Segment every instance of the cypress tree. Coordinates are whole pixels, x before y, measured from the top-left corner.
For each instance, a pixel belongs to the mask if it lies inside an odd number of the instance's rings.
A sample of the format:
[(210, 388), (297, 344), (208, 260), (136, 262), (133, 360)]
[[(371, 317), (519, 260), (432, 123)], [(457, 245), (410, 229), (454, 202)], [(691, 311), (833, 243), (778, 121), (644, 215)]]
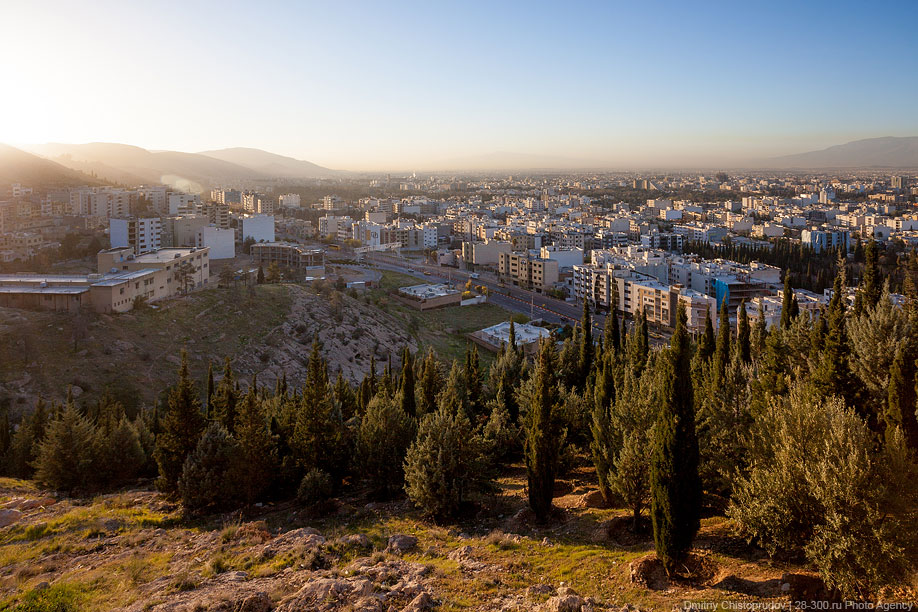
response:
[(467, 346), (464, 376), (468, 401), (468, 409), (470, 412), (470, 419), (474, 425), (483, 411), (483, 404), (481, 374), (479, 356), (476, 345)]
[(208, 366), (206, 395), (207, 409), (207, 414), (209, 419), (213, 419), (213, 399), (215, 392), (215, 386), (213, 372), (213, 364), (209, 362)]
[(790, 275), (788, 271), (785, 274), (783, 294), (781, 318), (780, 325), (782, 329), (787, 329), (790, 325), (792, 321), (792, 305), (794, 294), (790, 284)]
[(871, 237), (867, 244), (865, 251), (863, 275), (861, 285), (861, 289), (858, 293), (858, 297), (863, 296), (863, 307), (857, 311), (861, 312), (874, 309), (879, 301), (882, 291), (882, 281), (880, 271), (878, 265), (878, 249), (876, 241)]
[(256, 280), (257, 284), (264, 284), (265, 282), (265, 274), (264, 269), (262, 265), (260, 265), (258, 269), (257, 274)]
[(348, 420), (358, 414), (358, 400), (356, 395), (350, 384), (345, 379), (339, 369), (335, 382), (333, 392), (335, 399), (340, 407), (344, 419)]
[(918, 398), (918, 383), (915, 360), (911, 356), (907, 347), (903, 346), (897, 352), (890, 371), (888, 395), (884, 417), (886, 439), (891, 442), (896, 428), (900, 428), (907, 445), (914, 451), (918, 451), (918, 416), (915, 409)]
[(731, 330), (728, 311), (728, 299), (726, 295), (722, 299), (719, 316), (719, 325), (714, 355), (714, 367), (715, 381), (721, 380), (725, 373), (730, 360), (731, 348)]
[(621, 347), (621, 341), (620, 330), (618, 325), (616, 312), (614, 309), (607, 315), (604, 329), (605, 347), (606, 352), (610, 351), (615, 355), (619, 354)]
[(175, 492), (185, 459), (194, 450), (205, 427), (205, 420), (197, 390), (189, 375), (188, 368), (187, 354), (183, 349), (178, 382), (169, 392), (167, 408), (161, 422), (162, 430), (156, 439), (155, 458), (159, 469), (158, 488), (165, 493)]
[(557, 424), (555, 414), (558, 402), (557, 382), (555, 377), (556, 367), (556, 358), (554, 344), (550, 341), (541, 341), (537, 364), (534, 374), (534, 386), (525, 429), (525, 453), (527, 469), (529, 505), (539, 521), (545, 521), (550, 515), (559, 448)]
[(440, 365), (435, 356), (432, 349), (429, 348), (422, 365), (421, 372), (416, 385), (416, 411), (418, 416), (433, 412), (437, 409), (437, 396), (443, 388), (443, 379)]
[(225, 357), (223, 376), (216, 386), (211, 402), (213, 407), (210, 411), (212, 420), (219, 421), (232, 435), (235, 427), (237, 406), (239, 399), (239, 393), (237, 389), (237, 383), (231, 365), (229, 357)]
[(655, 437), (651, 460), (651, 510), (656, 553), (668, 575), (675, 573), (677, 563), (684, 558), (700, 525), (701, 483), (698, 470), (699, 458), (698, 441), (696, 435), (690, 360), (691, 356), (690, 342), (686, 328), (686, 315), (684, 305), (680, 302), (677, 314), (677, 323), (663, 369), (661, 381), (663, 402), (655, 431)]
[(405, 414), (411, 417), (416, 416), (417, 409), (415, 395), (415, 389), (416, 385), (414, 375), (414, 368), (410, 351), (407, 346), (403, 349), (402, 362), (402, 373), (400, 383), (400, 399), (401, 407)]
[(614, 376), (612, 370), (612, 355), (607, 354), (603, 360), (601, 371), (597, 378), (594, 390), (591, 429), (592, 438), (591, 443), (591, 451), (599, 482), (599, 490), (607, 502), (611, 502), (611, 493), (608, 478), (609, 471), (613, 466), (615, 451), (614, 435), (611, 422), (611, 408), (615, 400)]
[(740, 358), (743, 363), (749, 363), (751, 359), (750, 327), (744, 299), (740, 305), (737, 320), (737, 350)]
[[(833, 294), (825, 315), (827, 327), (823, 343), (821, 356), (813, 375), (813, 380), (818, 391), (826, 398), (833, 395), (843, 398), (849, 407), (859, 406), (858, 397), (858, 383), (850, 368), (849, 356), (850, 350), (846, 326), (846, 311), (845, 302), (846, 278), (844, 264), (840, 261), (833, 287)], [(872, 425), (876, 426), (876, 415), (861, 414), (862, 417), (868, 418)]]
[(767, 337), (767, 328), (762, 300), (759, 300), (757, 318), (753, 329), (752, 338), (752, 344), (753, 352), (757, 360), (761, 357), (765, 349), (765, 345)]
[(583, 306), (583, 312), (581, 320), (582, 335), (579, 350), (579, 361), (580, 371), (578, 379), (579, 387), (581, 390), (586, 383), (593, 366), (594, 348), (589, 302), (584, 299)]
[(714, 354), (716, 344), (710, 310), (710, 306), (706, 311), (705, 329), (698, 343), (698, 352), (699, 358), (706, 363)]
[(518, 349), (516, 341), (515, 324), (512, 318), (510, 320), (508, 336), (508, 345), (511, 350), (515, 351)]

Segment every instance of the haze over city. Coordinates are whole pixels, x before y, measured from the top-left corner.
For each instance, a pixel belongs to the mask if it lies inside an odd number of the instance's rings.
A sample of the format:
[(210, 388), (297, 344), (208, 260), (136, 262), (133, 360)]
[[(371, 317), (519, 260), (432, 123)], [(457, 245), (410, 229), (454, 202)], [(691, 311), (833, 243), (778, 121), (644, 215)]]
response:
[(512, 165), (548, 167), (741, 166), (863, 138), (918, 135), (918, 84), (912, 77), (918, 45), (913, 29), (918, 10), (914, 3), (770, 3), (748, 6), (731, 3), (628, 3), (580, 2), (551, 5), (474, 2), (448, 6), (421, 3), (175, 2), (142, 3), (41, 1), (0, 5), (0, 21), (6, 25), (0, 48), (0, 76), (8, 91), (0, 100), (0, 141), (12, 144), (111, 142), (190, 152), (241, 146), (254, 147), (344, 170), (428, 170)]

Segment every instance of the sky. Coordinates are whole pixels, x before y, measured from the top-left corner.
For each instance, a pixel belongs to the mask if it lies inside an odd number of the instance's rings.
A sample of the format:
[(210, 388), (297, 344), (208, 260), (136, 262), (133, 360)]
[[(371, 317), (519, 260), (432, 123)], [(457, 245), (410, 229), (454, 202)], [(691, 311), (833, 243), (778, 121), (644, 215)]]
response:
[(917, 2), (769, 1), (718, 2), (512, 1), (219, 1), (0, 0), (0, 141), (11, 144), (109, 142), (190, 152), (238, 146), (255, 147), (344, 170), (398, 170), (447, 168), (504, 152), (591, 166), (702, 165), (801, 152), (868, 137), (918, 135)]

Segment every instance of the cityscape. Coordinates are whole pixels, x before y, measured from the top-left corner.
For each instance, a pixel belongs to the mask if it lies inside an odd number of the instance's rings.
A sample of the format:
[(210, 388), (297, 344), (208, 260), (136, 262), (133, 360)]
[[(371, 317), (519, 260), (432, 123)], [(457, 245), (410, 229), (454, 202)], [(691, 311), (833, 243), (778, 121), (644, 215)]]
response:
[[(725, 7), (562, 5), (438, 6), (290, 3), (146, 7), (101, 3), (84, 11), (51, 1), (0, 9), (0, 18), (18, 27), (1, 45), (0, 78), (19, 87), (0, 104), (0, 608), (12, 612), (206, 612), (391, 611), (912, 610), (918, 601), (918, 167), (917, 86), (907, 77), (917, 51), (912, 5)], [(901, 91), (867, 95), (840, 80), (870, 66)], [(258, 25), (245, 52), (213, 33)], [(75, 38), (72, 23), (111, 31), (108, 40)], [(16, 55), (33, 37), (48, 35), (48, 51)], [(653, 29), (609, 33), (603, 24), (654, 23)], [(843, 103), (810, 99), (821, 79)], [(170, 33), (157, 56), (146, 46), (153, 31)], [(863, 50), (828, 36), (857, 29)], [(823, 20), (823, 44), (809, 38), (816, 19)], [(639, 76), (657, 93), (626, 89)], [(102, 76), (91, 81), (73, 76), (78, 67)]]

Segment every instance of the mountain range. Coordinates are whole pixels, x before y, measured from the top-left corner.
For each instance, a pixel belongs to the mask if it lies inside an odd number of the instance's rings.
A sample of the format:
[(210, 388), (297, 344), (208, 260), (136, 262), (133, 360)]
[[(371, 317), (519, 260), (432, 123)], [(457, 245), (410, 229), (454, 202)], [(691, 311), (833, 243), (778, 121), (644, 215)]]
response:
[(81, 185), (92, 185), (99, 184), (98, 180), (88, 175), (16, 148), (0, 143), (0, 184), (19, 183), (30, 185), (58, 186), (63, 187)]
[(197, 191), (226, 182), (271, 180), (279, 178), (296, 179), (309, 179), (334, 176), (339, 173), (311, 163), (255, 149), (236, 148), (194, 153), (170, 151), (153, 151), (130, 145), (110, 143), (69, 144), (51, 143), (27, 146), (27, 150), (73, 170), (93, 174), (103, 179), (125, 184), (156, 183), (168, 184), (191, 191)]
[(918, 137), (880, 137), (854, 141), (820, 150), (772, 158), (756, 165), (761, 167), (780, 168), (918, 168)]

